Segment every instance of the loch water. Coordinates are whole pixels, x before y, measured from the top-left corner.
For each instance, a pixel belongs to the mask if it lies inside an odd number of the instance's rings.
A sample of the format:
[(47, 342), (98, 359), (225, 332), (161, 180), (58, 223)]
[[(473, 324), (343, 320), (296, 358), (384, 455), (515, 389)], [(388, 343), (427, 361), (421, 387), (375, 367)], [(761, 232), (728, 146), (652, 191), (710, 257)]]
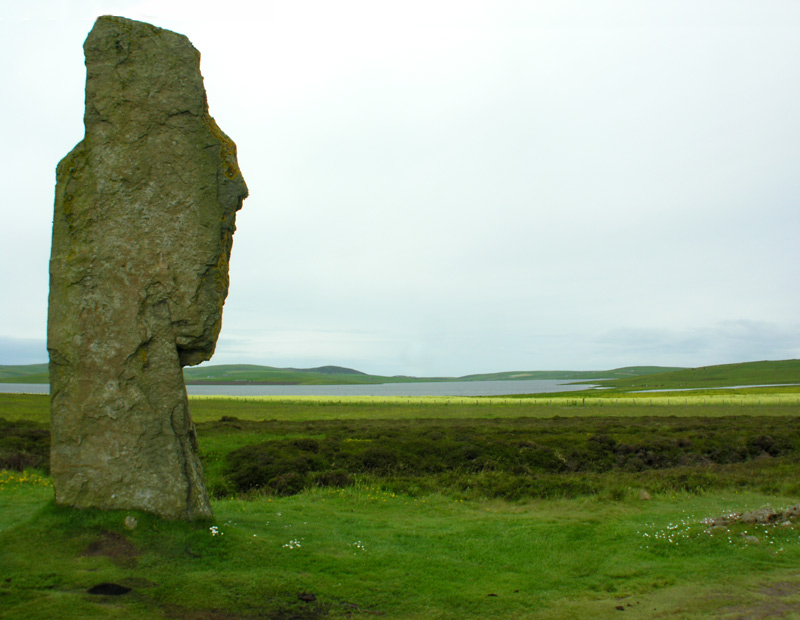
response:
[[(298, 396), (302, 395), (321, 396), (398, 396), (402, 397), (433, 396), (490, 396), (577, 391), (592, 389), (597, 385), (555, 380), (510, 380), (506, 381), (443, 382), (420, 382), (361, 385), (190, 385), (186, 389), (189, 395), (256, 396), (274, 395), (279, 396)], [(0, 393), (27, 393), (44, 394), (49, 393), (49, 384), (30, 384), (0, 383)]]

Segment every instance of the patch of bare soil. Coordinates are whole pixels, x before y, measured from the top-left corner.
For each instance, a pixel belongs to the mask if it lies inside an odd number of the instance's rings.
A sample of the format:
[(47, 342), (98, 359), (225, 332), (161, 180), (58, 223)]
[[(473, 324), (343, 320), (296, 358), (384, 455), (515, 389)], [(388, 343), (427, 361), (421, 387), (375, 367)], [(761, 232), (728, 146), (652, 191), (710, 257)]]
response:
[[(316, 595), (310, 592), (297, 592), (296, 601), (289, 597), (281, 602), (274, 598), (262, 608), (250, 613), (236, 614), (220, 609), (192, 609), (175, 606), (171, 606), (165, 609), (165, 616), (171, 620), (323, 620), (329, 616), (332, 607), (330, 603), (326, 605), (319, 602)], [(342, 610), (334, 613), (335, 617), (349, 617), (355, 614), (362, 614), (376, 616), (384, 616), (386, 612), (365, 608), (352, 602), (340, 601), (337, 606)]]
[(201, 610), (181, 608), (172, 608), (168, 610), (166, 617), (175, 620), (318, 620), (327, 617), (327, 612), (317, 607), (310, 608), (285, 608), (265, 610), (254, 615), (238, 615), (222, 610)]
[(237, 614), (221, 609), (192, 609), (183, 607), (171, 606), (165, 610), (166, 617), (172, 620), (322, 620), (328, 616), (328, 610), (317, 602), (315, 595), (303, 592), (298, 594), (297, 601), (286, 600), (282, 602), (273, 600), (262, 608), (252, 613)]
[(199, 610), (180, 608), (170, 608), (167, 612), (167, 617), (176, 620), (251, 620), (253, 618), (232, 614), (223, 610)]
[(109, 531), (104, 531), (96, 540), (89, 544), (85, 550), (80, 554), (83, 556), (102, 556), (107, 557), (116, 565), (126, 568), (134, 568), (137, 564), (138, 549), (123, 535)]
[(725, 620), (795, 620), (800, 618), (800, 573), (788, 581), (777, 582), (762, 586), (755, 595), (756, 600), (741, 604), (734, 605), (721, 609), (719, 617)]

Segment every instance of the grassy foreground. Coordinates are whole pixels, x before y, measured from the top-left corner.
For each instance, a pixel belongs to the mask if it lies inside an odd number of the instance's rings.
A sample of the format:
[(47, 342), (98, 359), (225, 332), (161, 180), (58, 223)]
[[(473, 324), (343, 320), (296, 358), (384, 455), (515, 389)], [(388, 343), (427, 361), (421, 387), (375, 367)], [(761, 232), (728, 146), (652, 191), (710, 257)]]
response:
[[(53, 507), (43, 483), (5, 483), (1, 492), (2, 507), (0, 604), (3, 618), (173, 618), (188, 619), (374, 617), (428, 619), (461, 618), (612, 618), (621, 608), (634, 618), (722, 618), (797, 617), (781, 614), (800, 602), (800, 542), (795, 528), (737, 527), (710, 535), (700, 520), (732, 511), (795, 500), (750, 494), (685, 495), (613, 502), (593, 498), (513, 504), (498, 502), (460, 502), (434, 494), (418, 500), (368, 487), (309, 492), (294, 497), (215, 501), (216, 523), (167, 523), (139, 513), (137, 529), (129, 530), (122, 523), (132, 513), (77, 511)], [(87, 592), (104, 582), (131, 589), (120, 597)], [(761, 543), (751, 543), (740, 534), (757, 535)]]
[[(361, 472), (345, 488), (315, 487), (287, 497), (259, 487), (244, 493), (234, 489), (213, 500), (214, 522), (169, 523), (143, 513), (78, 511), (53, 505), (50, 481), (44, 471), (0, 471), (0, 618), (173, 618), (183, 620), (362, 618), (432, 619), (715, 618), (797, 618), (800, 607), (800, 525), (733, 525), (710, 531), (702, 519), (769, 506), (781, 508), (800, 502), (796, 437), (800, 406), (790, 400), (761, 401), (656, 403), (606, 400), (603, 404), (532, 402), (412, 402), (201, 399), (191, 401), (209, 479), (222, 481), (235, 451), (260, 444), (306, 449), (318, 442), (322, 455), (329, 441), (378, 441), (432, 437), (438, 442), (467, 442), (486, 462), (476, 476), (505, 475), (504, 460), (491, 453), (519, 438), (545, 452), (559, 450), (570, 469), (551, 475), (603, 482), (562, 498), (504, 500), (453, 486), (424, 486), (401, 493), (396, 470)], [(0, 418), (15, 420), (16, 444), (30, 440), (32, 453), (41, 448), (41, 434), (48, 426), (47, 397), (8, 395), (0, 398)], [(658, 484), (658, 480), (682, 480), (680, 468), (693, 479), (717, 481), (712, 486)], [(722, 447), (742, 461), (694, 463), (692, 454), (728, 457)], [(649, 465), (631, 467), (631, 447), (645, 450)], [(654, 460), (660, 447), (684, 464)], [(446, 480), (423, 470), (420, 480), (445, 484)], [(136, 528), (126, 528), (125, 517), (136, 517)]]

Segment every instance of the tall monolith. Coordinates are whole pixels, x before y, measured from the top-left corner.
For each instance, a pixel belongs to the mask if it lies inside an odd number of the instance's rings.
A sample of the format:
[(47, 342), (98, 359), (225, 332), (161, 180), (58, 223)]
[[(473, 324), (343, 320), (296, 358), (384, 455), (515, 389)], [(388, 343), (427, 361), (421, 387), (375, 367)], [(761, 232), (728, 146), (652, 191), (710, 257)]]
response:
[(52, 426), (51, 467), (57, 503), (80, 507), (145, 510), (169, 518), (199, 518), (211, 515), (181, 368), (208, 360), (214, 352), (229, 282), (228, 267), (236, 214), (248, 192), (237, 163), (235, 145), (218, 127), (209, 112), (199, 64), (200, 55), (185, 36), (132, 20), (104, 15), (97, 20), (84, 45), (87, 73), (83, 140), (58, 164), (51, 259), (48, 325)]

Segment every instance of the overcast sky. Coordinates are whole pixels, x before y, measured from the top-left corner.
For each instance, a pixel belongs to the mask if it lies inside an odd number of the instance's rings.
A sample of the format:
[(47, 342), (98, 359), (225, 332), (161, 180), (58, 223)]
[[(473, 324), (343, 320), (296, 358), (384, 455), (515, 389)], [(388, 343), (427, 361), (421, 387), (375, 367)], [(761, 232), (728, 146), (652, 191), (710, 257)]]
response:
[(458, 375), (506, 370), (601, 369), (640, 364), (692, 366), (800, 356), (800, 3), (795, 0), (518, 0), (285, 0), (279, 1), (61, 0), (1, 3), (0, 8), (0, 76), (3, 125), (0, 272), (0, 364), (44, 362), (49, 253), (56, 163), (83, 137), (84, 40), (98, 14), (117, 14), (181, 32), (200, 50), (211, 114), (238, 145), (239, 161), (251, 193), (238, 217), (231, 264), (231, 287), (214, 362), (303, 367), (337, 363), (375, 374)]

